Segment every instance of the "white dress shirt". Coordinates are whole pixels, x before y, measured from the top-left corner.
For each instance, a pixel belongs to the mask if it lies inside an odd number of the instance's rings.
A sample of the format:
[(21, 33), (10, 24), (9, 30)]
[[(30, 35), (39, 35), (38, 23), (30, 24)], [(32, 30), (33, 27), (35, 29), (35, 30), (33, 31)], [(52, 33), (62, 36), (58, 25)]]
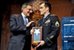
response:
[(22, 12), (21, 14), (22, 16), (24, 21), (24, 25), (27, 25), (28, 21), (28, 17), (27, 19), (26, 17)]

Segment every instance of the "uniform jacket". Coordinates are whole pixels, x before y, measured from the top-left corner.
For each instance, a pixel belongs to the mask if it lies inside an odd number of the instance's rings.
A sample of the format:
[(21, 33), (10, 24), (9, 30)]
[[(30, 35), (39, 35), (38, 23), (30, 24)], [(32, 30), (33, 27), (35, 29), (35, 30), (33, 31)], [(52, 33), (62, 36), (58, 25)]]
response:
[[(57, 39), (59, 32), (59, 26), (60, 26), (59, 22), (58, 17), (50, 14), (44, 19), (43, 18), (39, 21), (39, 25), (42, 26), (42, 40), (46, 41), (44, 42), (46, 43), (42, 46), (39, 47), (42, 48), (42, 50), (57, 50)], [(41, 50), (40, 48), (39, 50)]]

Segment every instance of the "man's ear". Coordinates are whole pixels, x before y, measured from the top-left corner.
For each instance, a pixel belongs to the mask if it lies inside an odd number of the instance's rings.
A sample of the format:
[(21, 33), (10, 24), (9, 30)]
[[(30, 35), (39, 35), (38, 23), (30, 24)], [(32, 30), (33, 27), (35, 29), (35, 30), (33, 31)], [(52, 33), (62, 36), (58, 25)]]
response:
[(46, 10), (49, 11), (49, 9), (50, 8), (46, 7)]
[(21, 11), (23, 11), (23, 8), (21, 8)]
[(21, 10), (25, 9), (26, 8), (21, 8)]
[(22, 10), (26, 8), (21, 8), (21, 11), (24, 11)]

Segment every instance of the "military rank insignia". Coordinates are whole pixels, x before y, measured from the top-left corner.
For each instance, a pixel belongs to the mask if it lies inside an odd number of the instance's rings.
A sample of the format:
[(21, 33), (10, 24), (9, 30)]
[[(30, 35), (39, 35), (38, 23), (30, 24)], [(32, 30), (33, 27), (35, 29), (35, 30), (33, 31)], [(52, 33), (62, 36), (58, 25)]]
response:
[(45, 23), (49, 23), (50, 22), (49, 18)]
[(58, 21), (56, 21), (55, 24), (56, 27), (60, 27), (58, 26), (60, 25)]

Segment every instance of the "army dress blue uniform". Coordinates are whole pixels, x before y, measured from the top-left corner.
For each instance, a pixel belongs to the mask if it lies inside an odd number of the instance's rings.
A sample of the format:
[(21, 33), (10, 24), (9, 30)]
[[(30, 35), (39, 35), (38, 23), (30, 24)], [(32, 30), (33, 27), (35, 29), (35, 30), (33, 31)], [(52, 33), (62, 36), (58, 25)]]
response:
[(59, 34), (60, 29), (59, 25), (60, 26), (58, 17), (54, 15), (49, 14), (49, 15), (46, 16), (46, 18), (41, 18), (43, 19), (39, 20), (39, 26), (42, 26), (42, 40), (46, 42), (45, 43), (44, 45), (37, 48), (37, 50), (57, 50), (57, 38)]

